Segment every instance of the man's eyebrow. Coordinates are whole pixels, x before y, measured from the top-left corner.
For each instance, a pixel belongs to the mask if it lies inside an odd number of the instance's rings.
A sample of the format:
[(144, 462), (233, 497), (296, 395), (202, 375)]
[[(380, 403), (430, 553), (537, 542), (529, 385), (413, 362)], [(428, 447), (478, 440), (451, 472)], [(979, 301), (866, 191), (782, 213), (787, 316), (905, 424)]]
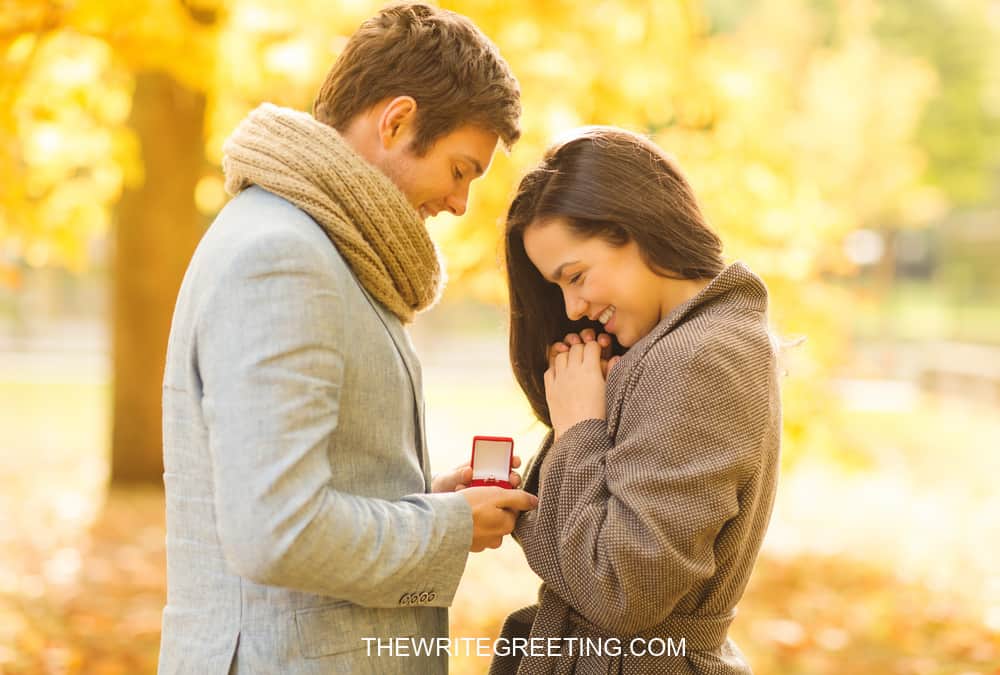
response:
[(558, 266), (549, 280), (554, 283), (558, 283), (559, 279), (563, 276), (564, 268), (579, 262), (578, 260), (575, 260), (562, 263)]
[(460, 157), (468, 163), (471, 164), (476, 171), (478, 176), (482, 176), (484, 172), (482, 165), (476, 159), (469, 155), (465, 154), (460, 154)]

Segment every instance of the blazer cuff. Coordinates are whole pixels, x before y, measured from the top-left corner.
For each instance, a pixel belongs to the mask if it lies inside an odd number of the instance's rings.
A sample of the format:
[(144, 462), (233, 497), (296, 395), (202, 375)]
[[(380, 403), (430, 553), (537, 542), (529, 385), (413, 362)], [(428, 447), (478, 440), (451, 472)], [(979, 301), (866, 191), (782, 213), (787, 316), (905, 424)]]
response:
[(473, 528), (471, 508), (465, 497), (458, 493), (421, 494), (434, 509), (440, 528), (441, 538), (435, 553), (429, 557), (417, 572), (421, 582), (420, 587), (433, 587), (435, 598), (425, 604), (429, 606), (446, 607), (451, 605), (462, 577), (472, 542)]

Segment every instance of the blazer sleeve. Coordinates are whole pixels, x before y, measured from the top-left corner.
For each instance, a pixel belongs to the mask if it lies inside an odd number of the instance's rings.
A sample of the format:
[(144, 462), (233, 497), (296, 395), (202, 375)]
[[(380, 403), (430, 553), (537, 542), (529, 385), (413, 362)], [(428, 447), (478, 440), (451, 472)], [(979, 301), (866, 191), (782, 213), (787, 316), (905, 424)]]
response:
[(767, 378), (747, 377), (745, 355), (711, 342), (702, 345), (679, 373), (655, 364), (655, 354), (645, 356), (633, 390), (627, 393), (614, 443), (609, 437), (606, 420), (590, 419), (574, 425), (554, 443), (538, 509), (519, 518), (516, 535), (532, 568), (555, 594), (592, 623), (613, 634), (635, 634), (661, 623), (696, 583), (712, 576), (716, 568), (714, 545), (721, 528), (739, 512), (739, 488), (760, 462), (759, 449), (767, 414), (757, 406), (767, 403)]
[(349, 345), (345, 345), (337, 326), (345, 319), (334, 270), (313, 243), (300, 236), (281, 234), (262, 237), (236, 254), (198, 313), (197, 357), (203, 392), (202, 407), (208, 431), (218, 535), (227, 564), (238, 574), (256, 582), (341, 598), (368, 607), (396, 607), (404, 595), (427, 590), (425, 606), (449, 606), (460, 579), (472, 537), (471, 510), (462, 495), (413, 494), (396, 501), (360, 497), (330, 488), (332, 469), (328, 454), (338, 423), (340, 393)]

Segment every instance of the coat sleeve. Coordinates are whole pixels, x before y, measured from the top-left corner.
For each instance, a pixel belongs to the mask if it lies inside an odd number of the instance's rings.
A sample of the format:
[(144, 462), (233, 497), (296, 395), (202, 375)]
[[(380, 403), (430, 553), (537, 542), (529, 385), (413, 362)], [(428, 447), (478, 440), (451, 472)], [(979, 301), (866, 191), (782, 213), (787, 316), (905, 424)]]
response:
[(516, 533), (530, 566), (554, 593), (592, 623), (613, 634), (635, 634), (663, 622), (693, 585), (712, 576), (717, 568), (714, 544), (723, 526), (739, 512), (738, 496), (742, 485), (760, 463), (759, 450), (768, 411), (767, 373), (762, 378), (747, 372), (746, 355), (710, 341), (702, 345), (679, 373), (657, 366), (655, 354), (645, 356), (631, 392), (627, 392), (616, 437), (612, 443), (605, 420), (584, 420), (565, 432), (553, 446), (538, 509), (520, 517)]
[[(340, 393), (350, 351), (337, 327), (344, 319), (336, 274), (311, 240), (283, 234), (264, 236), (237, 253), (198, 312), (197, 357), (203, 392), (202, 407), (208, 432), (218, 536), (227, 564), (237, 573), (256, 582), (336, 597), (369, 607), (396, 607), (404, 595), (427, 591), (425, 605), (449, 606), (462, 574), (472, 536), (471, 510), (462, 495), (412, 494), (396, 501), (360, 497), (333, 489), (329, 453), (338, 424)], [(350, 447), (333, 449), (338, 455), (356, 451)]]

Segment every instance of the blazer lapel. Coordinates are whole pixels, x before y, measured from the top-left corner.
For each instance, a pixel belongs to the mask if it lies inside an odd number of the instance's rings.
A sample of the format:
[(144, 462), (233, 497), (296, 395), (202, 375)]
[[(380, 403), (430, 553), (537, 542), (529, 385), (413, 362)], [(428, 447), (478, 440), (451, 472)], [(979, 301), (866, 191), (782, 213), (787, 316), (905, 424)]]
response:
[(424, 404), (422, 394), (422, 384), (421, 371), (411, 342), (402, 325), (396, 316), (392, 314), (371, 296), (360, 282), (360, 287), (391, 338), (405, 366), (411, 385), (414, 400), (418, 455), (425, 478), (425, 487), (429, 493), (431, 487), (429, 459), (425, 450), (426, 442), (424, 424)]

